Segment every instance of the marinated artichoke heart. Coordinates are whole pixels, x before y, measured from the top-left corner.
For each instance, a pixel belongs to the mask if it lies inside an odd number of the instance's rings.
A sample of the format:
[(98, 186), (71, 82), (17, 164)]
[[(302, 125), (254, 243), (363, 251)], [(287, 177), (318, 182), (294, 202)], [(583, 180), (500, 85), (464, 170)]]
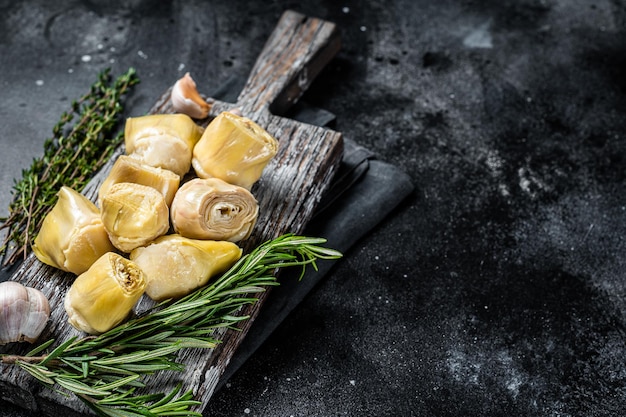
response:
[(101, 220), (100, 212), (94, 203), (78, 192), (64, 185), (58, 192), (58, 199), (55, 205), (45, 218), (33, 245), (33, 251), (39, 260), (49, 265), (68, 272), (79, 274), (85, 271), (104, 253), (115, 250)]
[(265, 167), (278, 151), (278, 141), (257, 124), (249, 119), (231, 112), (223, 112), (210, 122), (193, 151), (192, 165), (197, 175), (202, 178), (209, 178), (214, 177), (250, 190), (252, 186), (260, 177)]
[(160, 237), (145, 247), (139, 247), (131, 252), (130, 258), (145, 274), (147, 283), (146, 294), (155, 301), (160, 301), (171, 298), (179, 298), (206, 284), (212, 277), (225, 271), (229, 268), (241, 257), (242, 251), (235, 243), (224, 241), (198, 240), (186, 238), (176, 234), (171, 234)]
[(182, 177), (190, 170), (192, 153), (194, 147), (202, 135), (204, 129), (198, 125), (188, 116), (184, 114), (157, 114), (128, 118), (125, 124), (125, 148), (126, 154), (141, 161), (145, 164), (169, 170)]
[(170, 205), (177, 190), (180, 184), (180, 176), (168, 170), (147, 165), (136, 159), (126, 155), (120, 155), (113, 165), (109, 174), (100, 186), (99, 191), (99, 200), (101, 205), (102, 197), (107, 194), (112, 186), (118, 183), (126, 182), (135, 183), (151, 187), (160, 192), (163, 196), (167, 205)]
[(139, 299), (145, 293), (146, 281), (143, 271), (133, 262), (111, 251), (101, 257), (85, 272), (77, 277), (66, 294), (64, 304), (69, 323), (77, 329), (90, 334), (98, 334), (108, 331), (126, 319)]
[(103, 197), (101, 215), (102, 221), (112, 243), (116, 248), (123, 252), (129, 252), (137, 247), (144, 245), (169, 231), (169, 210), (161, 193), (153, 188), (144, 185), (133, 183), (119, 183), (113, 185)]
[(252, 230), (257, 220), (259, 209), (258, 203), (254, 196), (246, 189), (226, 182), (217, 178), (195, 178), (184, 184), (177, 192), (171, 206), (171, 219), (174, 230), (182, 236), (197, 239), (222, 240), (237, 242), (250, 236)]
[(45, 295), (39, 290), (34, 288), (25, 286), (17, 282), (11, 281), (0, 282), (0, 345), (15, 342), (21, 342), (25, 341), (31, 343), (35, 342), (44, 329), (50, 316), (50, 309), (49, 302)]

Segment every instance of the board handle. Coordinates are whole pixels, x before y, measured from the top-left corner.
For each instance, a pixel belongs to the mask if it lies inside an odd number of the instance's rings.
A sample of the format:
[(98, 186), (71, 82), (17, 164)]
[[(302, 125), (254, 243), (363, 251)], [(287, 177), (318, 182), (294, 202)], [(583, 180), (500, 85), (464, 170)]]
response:
[(237, 101), (237, 105), (245, 115), (252, 117), (266, 111), (280, 116), (294, 105), (315, 78), (340, 49), (340, 37), (335, 24), (289, 10), (284, 12), (261, 52)]

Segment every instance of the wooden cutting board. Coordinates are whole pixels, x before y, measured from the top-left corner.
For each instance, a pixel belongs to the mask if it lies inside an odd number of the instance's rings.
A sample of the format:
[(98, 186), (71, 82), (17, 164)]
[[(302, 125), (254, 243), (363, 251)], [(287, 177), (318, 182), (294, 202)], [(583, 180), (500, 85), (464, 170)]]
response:
[[(214, 102), (210, 117), (235, 107), (263, 127), (279, 141), (279, 151), (252, 190), (260, 205), (260, 215), (252, 235), (243, 245), (244, 251), (284, 233), (302, 233), (324, 193), (328, 189), (341, 161), (343, 146), (341, 133), (277, 116), (294, 104), (316, 76), (340, 49), (339, 35), (335, 25), (329, 22), (288, 11), (283, 14), (260, 54), (236, 103)], [(144, 381), (157, 392), (167, 392), (179, 382), (183, 383), (183, 392), (191, 388), (196, 399), (204, 404), (198, 411), (203, 411), (230, 359), (244, 337), (267, 298), (267, 292), (260, 295), (257, 303), (248, 307), (241, 313), (252, 317), (241, 324), (241, 331), (221, 330), (215, 337), (223, 342), (213, 350), (187, 349), (178, 357), (186, 366), (185, 372), (166, 372), (148, 377)], [(78, 415), (89, 412), (75, 396), (68, 397), (42, 387), (34, 378), (15, 366), (0, 367), (0, 397), (42, 415)], [(40, 263), (32, 253), (23, 263), (11, 279), (42, 290), (50, 300), (52, 312), (50, 322), (39, 340), (44, 341), (53, 338), (59, 343), (73, 336), (84, 336), (68, 324), (63, 304), (64, 296), (74, 276)], [(95, 202), (99, 185), (107, 175), (116, 157), (124, 151), (121, 146), (116, 154), (86, 187), (83, 193)], [(169, 97), (171, 87), (156, 103), (149, 113), (171, 113), (172, 109)], [(13, 344), (0, 348), (0, 352), (23, 354), (33, 347)], [(148, 304), (150, 300), (144, 300), (137, 307)]]

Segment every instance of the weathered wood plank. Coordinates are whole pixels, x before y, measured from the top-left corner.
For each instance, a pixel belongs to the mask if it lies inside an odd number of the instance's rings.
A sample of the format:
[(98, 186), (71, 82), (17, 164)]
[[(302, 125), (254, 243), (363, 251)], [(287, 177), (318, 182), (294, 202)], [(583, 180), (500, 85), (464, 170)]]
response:
[[(271, 111), (284, 111), (294, 104), (312, 80), (339, 49), (339, 38), (334, 24), (287, 11), (269, 38), (252, 71), (248, 81), (236, 103), (214, 102), (209, 119), (199, 123), (204, 125), (222, 111), (237, 107), (246, 116), (254, 120), (279, 140), (279, 151), (252, 190), (260, 204), (260, 215), (252, 235), (242, 246), (246, 251), (267, 240), (288, 232), (301, 233), (329, 185), (339, 165), (343, 153), (341, 133), (275, 116)], [(231, 357), (243, 339), (266, 299), (268, 292), (259, 296), (259, 302), (241, 311), (252, 318), (241, 324), (241, 331), (221, 330), (215, 336), (223, 342), (214, 350), (187, 349), (180, 356), (180, 361), (187, 365), (185, 371), (180, 373), (169, 372), (147, 377), (146, 382), (159, 391), (164, 391), (182, 382), (184, 389), (192, 389), (197, 399), (206, 405)], [(31, 254), (11, 278), (40, 289), (49, 297), (52, 311), (51, 319), (40, 340), (53, 338), (59, 341), (82, 334), (68, 324), (63, 306), (63, 298), (73, 279), (72, 275), (44, 265)], [(89, 412), (74, 396), (67, 397), (51, 390), (42, 389), (30, 376), (16, 367), (2, 367), (0, 375), (0, 396), (27, 409), (37, 410), (43, 415), (52, 415), (61, 412), (68, 416)], [(107, 175), (116, 157), (124, 151), (122, 146), (86, 188), (83, 193), (95, 202), (98, 187)], [(155, 104), (149, 113), (167, 113), (172, 111), (168, 90)], [(30, 347), (10, 345), (0, 348), (0, 352), (25, 353)], [(139, 303), (138, 310), (151, 303), (147, 298)]]

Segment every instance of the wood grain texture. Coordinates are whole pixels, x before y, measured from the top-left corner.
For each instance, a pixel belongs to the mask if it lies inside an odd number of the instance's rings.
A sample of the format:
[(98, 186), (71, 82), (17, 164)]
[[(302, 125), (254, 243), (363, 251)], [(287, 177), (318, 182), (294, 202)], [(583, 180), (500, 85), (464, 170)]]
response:
[[(278, 153), (266, 168), (260, 180), (253, 186), (252, 191), (259, 202), (260, 210), (259, 219), (251, 236), (241, 246), (247, 251), (263, 242), (288, 232), (301, 233), (313, 214), (314, 210), (332, 181), (341, 160), (343, 148), (341, 133), (276, 116), (272, 111), (283, 111), (294, 104), (318, 72), (323, 68), (339, 49), (339, 38), (334, 24), (288, 11), (281, 18), (259, 57), (236, 104), (214, 101), (209, 118), (198, 123), (204, 126), (220, 112), (237, 107), (246, 116), (257, 122), (280, 141)], [(267, 297), (268, 292), (260, 295), (257, 303), (245, 308), (240, 314), (251, 316), (249, 320), (242, 322), (240, 331), (221, 330), (214, 336), (223, 342), (212, 350), (188, 349), (181, 353), (179, 360), (186, 365), (186, 371), (178, 373), (169, 372), (151, 376), (145, 380), (150, 388), (161, 393), (182, 382), (184, 389), (192, 389), (196, 399), (206, 405), (230, 359), (245, 336)], [(39, 340), (55, 339), (60, 343), (71, 336), (84, 336), (68, 324), (63, 304), (64, 296), (74, 277), (41, 263), (31, 253), (11, 279), (42, 290), (50, 301), (52, 312), (50, 322)], [(43, 415), (64, 414), (68, 416), (83, 414), (89, 412), (78, 399), (43, 388), (27, 373), (16, 367), (1, 367), (0, 372), (0, 397)], [(98, 187), (108, 174), (114, 161), (124, 150), (122, 146), (82, 192), (94, 202), (97, 197)], [(155, 104), (149, 113), (172, 113), (172, 107), (169, 100), (170, 88)], [(0, 348), (0, 352), (25, 353), (31, 346), (9, 345)], [(140, 311), (152, 303), (145, 297), (136, 307)]]

